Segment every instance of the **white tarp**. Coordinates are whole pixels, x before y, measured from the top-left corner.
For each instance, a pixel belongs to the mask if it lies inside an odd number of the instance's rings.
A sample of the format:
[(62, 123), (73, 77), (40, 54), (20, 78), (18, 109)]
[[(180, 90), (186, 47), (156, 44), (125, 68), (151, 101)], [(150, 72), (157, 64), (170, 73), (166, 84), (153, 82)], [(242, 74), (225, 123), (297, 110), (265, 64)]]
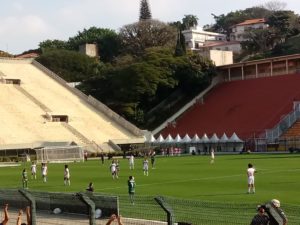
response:
[(222, 143), (227, 143), (229, 139), (228, 138), (226, 134), (224, 133), (220, 139), (219, 141)]
[(191, 139), (187, 133), (182, 140), (182, 142), (186, 143), (191, 142)]
[(170, 134), (169, 134), (164, 141), (164, 143), (173, 143), (174, 141), (174, 140)]
[(201, 139), (199, 138), (197, 134), (194, 134), (196, 135), (192, 138), (191, 142), (194, 143), (200, 143)]
[(243, 141), (237, 136), (235, 132), (234, 132), (228, 141), (229, 142), (238, 142), (242, 143)]
[(182, 141), (182, 139), (178, 133), (174, 140), (176, 143), (181, 143)]
[(209, 141), (209, 139), (206, 133), (202, 136), (201, 140), (203, 144), (204, 143), (208, 143)]
[(156, 143), (160, 143), (164, 142), (164, 139), (162, 135), (160, 134), (158, 138), (156, 139)]
[(212, 143), (216, 143), (220, 140), (219, 139), (216, 134), (215, 132), (210, 139), (209, 141)]

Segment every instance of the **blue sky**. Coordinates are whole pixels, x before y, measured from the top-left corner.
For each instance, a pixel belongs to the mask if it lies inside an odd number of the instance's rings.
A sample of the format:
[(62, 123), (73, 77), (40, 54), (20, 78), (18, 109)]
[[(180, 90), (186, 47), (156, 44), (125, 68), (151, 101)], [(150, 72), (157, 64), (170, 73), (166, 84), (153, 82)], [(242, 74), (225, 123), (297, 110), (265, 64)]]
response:
[[(1, 4), (0, 11), (0, 50), (8, 51), (13, 54), (18, 54), (29, 49), (37, 48), (40, 42), (47, 39), (55, 39), (66, 40), (70, 37), (76, 35), (78, 31), (94, 26), (113, 29), (117, 31), (121, 27), (126, 24), (132, 23), (138, 20), (140, 0), (0, 0)], [(242, 9), (263, 4), (270, 0), (168, 0), (149, 0), (150, 5), (153, 18), (166, 22), (181, 20), (187, 14), (191, 14), (196, 15), (199, 19), (198, 24), (202, 25), (214, 23), (211, 13), (218, 15), (227, 13), (238, 9)], [(287, 2), (286, 9), (290, 9), (300, 14), (300, 0), (287, 0), (282, 2)]]

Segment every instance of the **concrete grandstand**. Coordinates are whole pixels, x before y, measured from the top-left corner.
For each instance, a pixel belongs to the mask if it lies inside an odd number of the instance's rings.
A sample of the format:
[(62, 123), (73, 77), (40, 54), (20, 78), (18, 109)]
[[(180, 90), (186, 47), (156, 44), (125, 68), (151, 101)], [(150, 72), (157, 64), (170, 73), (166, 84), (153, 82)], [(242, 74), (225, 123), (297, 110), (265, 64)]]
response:
[(1, 123), (0, 130), (0, 149), (10, 149), (42, 147), (56, 143), (67, 143), (74, 142), (79, 145), (89, 146), (89, 151), (108, 151), (113, 149), (117, 149), (120, 144), (140, 143), (144, 142), (143, 132), (109, 109), (100, 102), (90, 96), (86, 96), (74, 88), (69, 87), (67, 83), (35, 61), (31, 59), (14, 60), (4, 58), (0, 60), (0, 119)]

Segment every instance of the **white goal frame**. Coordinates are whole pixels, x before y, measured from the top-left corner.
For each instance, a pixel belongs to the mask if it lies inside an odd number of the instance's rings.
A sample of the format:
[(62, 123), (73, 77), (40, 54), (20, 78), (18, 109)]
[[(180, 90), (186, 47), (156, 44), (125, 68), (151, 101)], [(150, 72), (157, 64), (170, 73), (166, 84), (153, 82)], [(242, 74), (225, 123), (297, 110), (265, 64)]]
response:
[(84, 152), (82, 147), (80, 146), (67, 146), (63, 147), (46, 147), (39, 149), (35, 149), (38, 163), (45, 162), (63, 162), (80, 161), (84, 161)]

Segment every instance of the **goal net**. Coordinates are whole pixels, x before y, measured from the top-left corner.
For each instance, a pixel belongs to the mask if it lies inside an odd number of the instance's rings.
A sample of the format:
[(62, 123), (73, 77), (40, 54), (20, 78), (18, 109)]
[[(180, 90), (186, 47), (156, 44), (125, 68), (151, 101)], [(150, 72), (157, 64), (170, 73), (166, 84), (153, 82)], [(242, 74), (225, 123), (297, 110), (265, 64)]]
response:
[(82, 161), (84, 160), (84, 156), (82, 147), (78, 146), (68, 146), (66, 147), (47, 147), (39, 149), (36, 149), (37, 161), (38, 162), (59, 162), (78, 161)]

